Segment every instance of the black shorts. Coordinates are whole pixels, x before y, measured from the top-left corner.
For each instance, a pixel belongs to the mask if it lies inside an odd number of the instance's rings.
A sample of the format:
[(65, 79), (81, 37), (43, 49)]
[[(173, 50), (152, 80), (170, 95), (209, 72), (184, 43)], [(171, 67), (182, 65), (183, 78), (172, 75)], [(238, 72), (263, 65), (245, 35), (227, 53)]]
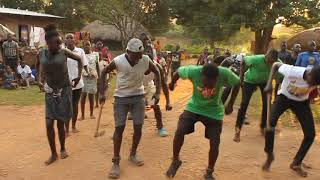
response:
[(222, 130), (223, 121), (219, 120), (211, 119), (211, 118), (196, 114), (188, 111), (184, 111), (180, 116), (176, 133), (182, 135), (190, 134), (194, 132), (194, 126), (198, 121), (202, 122), (205, 127), (205, 137), (208, 139), (213, 140), (220, 141), (220, 137)]

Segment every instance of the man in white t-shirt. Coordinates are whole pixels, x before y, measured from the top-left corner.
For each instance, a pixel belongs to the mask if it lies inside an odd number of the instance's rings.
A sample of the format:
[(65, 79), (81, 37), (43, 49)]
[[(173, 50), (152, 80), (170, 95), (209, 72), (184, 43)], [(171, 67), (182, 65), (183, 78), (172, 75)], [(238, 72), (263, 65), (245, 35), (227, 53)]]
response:
[(272, 94), (272, 81), (274, 76), (278, 72), (284, 76), (281, 88), (278, 92), (278, 95), (271, 109), (269, 126), (271, 127), (267, 129), (265, 137), (265, 151), (267, 154), (267, 159), (263, 167), (264, 170), (268, 171), (274, 159), (273, 148), (274, 150), (274, 143), (275, 129), (277, 122), (279, 118), (286, 110), (290, 109), (296, 114), (297, 118), (301, 125), (304, 134), (304, 138), (300, 147), (293, 161), (290, 166), (291, 169), (298, 173), (299, 176), (306, 177), (307, 173), (302, 167), (302, 162), (314, 141), (315, 137), (315, 131), (313, 115), (310, 107), (309, 94), (316, 86), (320, 85), (320, 66), (314, 66), (311, 70), (304, 67), (298, 67), (284, 64), (280, 63), (273, 64), (273, 66), (268, 83), (265, 88), (266, 92)]
[(109, 177), (114, 179), (120, 177), (120, 151), (122, 140), (122, 135), (125, 128), (128, 111), (132, 114), (134, 128), (133, 141), (129, 160), (137, 166), (142, 166), (145, 162), (138, 157), (136, 152), (142, 135), (142, 129), (145, 113), (145, 101), (144, 94), (145, 94), (143, 82), (145, 72), (150, 71), (155, 74), (156, 91), (153, 97), (155, 106), (159, 101), (161, 83), (159, 71), (152, 61), (147, 55), (143, 55), (144, 49), (142, 41), (133, 37), (128, 43), (127, 48), (127, 53), (121, 55), (115, 58), (107, 67), (102, 70), (100, 84), (100, 103), (104, 103), (106, 99), (105, 91), (107, 90), (106, 75), (114, 70), (117, 71), (116, 87), (114, 95), (115, 99), (114, 104), (114, 109), (115, 129), (113, 137), (114, 147), (113, 167), (109, 173)]
[(28, 65), (27, 66), (23, 60), (21, 61), (20, 62), (20, 63), (17, 68), (17, 72), (19, 76), (18, 77), (21, 85), (27, 85), (25, 86), (30, 87), (30, 83), (34, 82), (35, 81), (35, 77), (32, 74), (31, 68)]
[[(78, 106), (82, 91), (82, 89), (84, 85), (82, 77), (77, 85), (73, 85), (72, 92), (73, 113), (72, 122), (72, 131), (73, 133), (77, 133), (80, 131), (76, 129), (76, 124), (78, 116)], [(84, 70), (88, 73), (89, 73), (88, 68), (88, 60), (83, 49), (75, 47), (75, 42), (74, 35), (72, 34), (67, 34), (65, 37), (66, 42), (65, 40), (66, 47), (74, 53), (80, 56), (82, 60), (84, 68)], [(78, 78), (78, 63), (77, 61), (70, 58), (67, 59), (68, 72), (70, 81), (73, 82), (74, 79)], [(69, 134), (69, 125), (70, 121), (66, 123), (66, 131), (67, 137)]]

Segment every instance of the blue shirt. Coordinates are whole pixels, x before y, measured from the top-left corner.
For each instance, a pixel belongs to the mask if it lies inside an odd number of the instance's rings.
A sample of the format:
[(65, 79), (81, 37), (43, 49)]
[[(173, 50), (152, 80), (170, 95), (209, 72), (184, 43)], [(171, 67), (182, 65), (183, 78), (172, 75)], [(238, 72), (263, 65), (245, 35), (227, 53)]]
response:
[(317, 52), (304, 52), (299, 54), (295, 65), (298, 66), (304, 67), (308, 67), (316, 65), (320, 65), (320, 54)]

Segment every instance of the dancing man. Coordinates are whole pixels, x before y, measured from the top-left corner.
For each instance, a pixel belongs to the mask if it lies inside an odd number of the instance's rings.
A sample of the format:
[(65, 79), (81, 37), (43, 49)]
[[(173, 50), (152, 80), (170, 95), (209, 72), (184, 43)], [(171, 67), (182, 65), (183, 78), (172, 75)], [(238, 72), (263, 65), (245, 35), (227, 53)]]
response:
[(107, 88), (106, 75), (114, 70), (117, 70), (117, 83), (114, 98), (115, 96), (114, 109), (115, 129), (113, 138), (114, 146), (114, 156), (112, 160), (113, 164), (112, 168), (109, 174), (110, 178), (120, 178), (120, 150), (122, 141), (122, 137), (126, 124), (128, 112), (132, 114), (134, 129), (133, 140), (129, 160), (134, 164), (138, 166), (144, 165), (144, 161), (137, 155), (137, 150), (142, 134), (142, 130), (145, 114), (145, 103), (143, 81), (145, 72), (149, 71), (155, 74), (156, 93), (153, 95), (154, 105), (157, 105), (159, 101), (160, 91), (160, 74), (157, 68), (152, 61), (147, 55), (143, 55), (144, 49), (142, 41), (133, 37), (127, 44), (127, 53), (121, 55), (117, 57), (102, 71), (100, 81), (100, 102), (104, 104), (106, 97), (105, 92)]
[(265, 91), (268, 93), (272, 93), (272, 81), (274, 76), (277, 72), (281, 73), (284, 77), (281, 88), (275, 101), (271, 108), (270, 121), (269, 123), (270, 127), (266, 132), (265, 141), (265, 151), (267, 154), (267, 159), (262, 169), (268, 171), (270, 168), (271, 164), (274, 160), (274, 156), (273, 152), (274, 146), (275, 130), (278, 120), (280, 117), (286, 110), (291, 109), (295, 113), (300, 124), (301, 125), (304, 136), (302, 143), (293, 161), (290, 166), (291, 169), (298, 173), (299, 176), (306, 177), (307, 173), (302, 167), (302, 162), (314, 141), (315, 137), (315, 132), (314, 121), (312, 113), (310, 106), (309, 94), (316, 86), (320, 85), (320, 66), (317, 65), (310, 69), (303, 67), (298, 67), (284, 64), (280, 63), (274, 63), (269, 79), (268, 83), (266, 86)]
[[(186, 109), (180, 116), (173, 143), (173, 157), (172, 162), (166, 174), (170, 178), (174, 177), (182, 162), (179, 157), (180, 151), (183, 145), (185, 135), (193, 133), (195, 124), (200, 121), (205, 125), (205, 137), (210, 140), (209, 163), (205, 175), (204, 174), (205, 180), (214, 180), (213, 174), (216, 161), (219, 153), (220, 135), (222, 131), (222, 127), (224, 114), (231, 114), (233, 110), (233, 106), (239, 90), (239, 77), (228, 69), (223, 67), (218, 67), (212, 63), (210, 63), (203, 66), (188, 66), (182, 67), (175, 73), (169, 86), (170, 90), (174, 90), (176, 82), (179, 78), (192, 80), (193, 86), (193, 94), (187, 105)], [(233, 88), (231, 97), (229, 102), (225, 108), (221, 100), (222, 91), (224, 86), (232, 86)]]
[(278, 50), (271, 49), (266, 55), (262, 55), (248, 56), (242, 61), (240, 71), (240, 82), (242, 86), (242, 98), (240, 108), (238, 112), (237, 120), (235, 130), (235, 135), (233, 140), (236, 142), (240, 142), (240, 134), (242, 127), (244, 123), (245, 117), (250, 100), (253, 94), (257, 87), (259, 87), (261, 92), (262, 100), (263, 108), (262, 106), (262, 111), (260, 129), (261, 133), (264, 134), (264, 130), (266, 125), (267, 111), (267, 99), (266, 94), (264, 90), (266, 84), (270, 73), (271, 68), (274, 62), (278, 61)]

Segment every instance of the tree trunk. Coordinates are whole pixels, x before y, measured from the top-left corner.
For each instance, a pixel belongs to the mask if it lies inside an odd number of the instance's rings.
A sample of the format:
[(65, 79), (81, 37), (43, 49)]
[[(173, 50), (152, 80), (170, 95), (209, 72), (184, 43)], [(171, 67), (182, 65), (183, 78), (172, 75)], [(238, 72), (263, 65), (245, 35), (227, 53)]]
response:
[(272, 34), (274, 27), (273, 25), (272, 27), (268, 27), (263, 29), (257, 30), (255, 32), (255, 48), (254, 53), (257, 54), (265, 54), (268, 50), (269, 44), (272, 39)]

